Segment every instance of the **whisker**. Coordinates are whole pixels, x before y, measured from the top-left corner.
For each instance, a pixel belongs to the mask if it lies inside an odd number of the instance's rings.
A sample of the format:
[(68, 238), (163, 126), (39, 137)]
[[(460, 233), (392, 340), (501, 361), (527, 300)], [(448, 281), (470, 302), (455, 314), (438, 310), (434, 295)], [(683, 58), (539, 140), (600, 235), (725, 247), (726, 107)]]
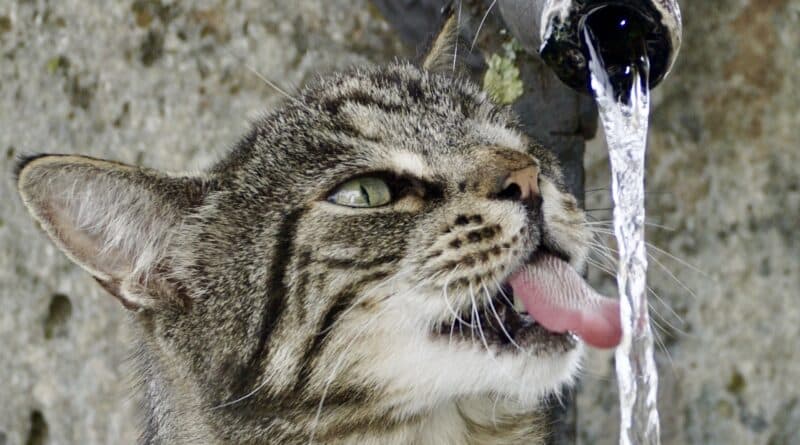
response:
[[(590, 221), (580, 224), (586, 227), (603, 227), (611, 229), (613, 228), (613, 220), (597, 220), (593, 221)], [(651, 222), (646, 221), (644, 224), (645, 226), (650, 227), (657, 228), (672, 232), (677, 231), (676, 228), (663, 225)]]
[(325, 384), (316, 413), (315, 418), (312, 424), (311, 432), (308, 444), (313, 444), (317, 426), (318, 426), (327, 392), (331, 385), (335, 376), (353, 344), (355, 344), (357, 339), (367, 331), (368, 327), (377, 320), (379, 320), (381, 315), (390, 307), (386, 306), (370, 320), (364, 324), (360, 330), (353, 337), (341, 353), (340, 352), (339, 358), (333, 368), (330, 375)]
[(460, 318), (454, 309), (450, 304), (447, 294), (447, 288), (449, 285), (450, 280), (457, 270), (459, 266), (458, 264), (454, 269), (449, 272), (444, 284), (443, 289), (443, 293), (444, 299), (449, 311), (454, 317), (450, 324), (448, 342), (448, 347), (452, 348), (454, 328), (457, 321), (464, 323)]
[(327, 328), (319, 332), (319, 336), (325, 334), (335, 328), (341, 321), (345, 319), (347, 315), (359, 305), (367, 299), (373, 296), (373, 293), (378, 289), (393, 283), (395, 281), (404, 276), (404, 274), (398, 274), (380, 282), (368, 289), (362, 292), (362, 294), (356, 299), (345, 309), (341, 313), (337, 319)]
[(493, 0), (493, 1), (488, 8), (481, 21), (479, 25), (472, 43), (469, 51), (473, 51), (479, 37), (482, 29), (488, 16), (493, 8), (497, 2), (497, 0)]
[[(512, 345), (516, 347), (520, 351), (524, 351), (513, 339), (510, 335), (505, 328), (503, 323), (500, 318), (493, 303), (491, 298), (488, 298), (489, 306), (494, 314), (498, 324), (506, 337)], [(487, 295), (489, 294), (488, 290), (485, 284), (481, 279), (481, 284), (483, 288)]]
[(246, 58), (238, 54), (232, 50), (228, 50), (228, 53), (237, 60), (266, 84), (278, 93), (293, 102), (299, 105), (303, 108), (309, 111), (312, 111), (309, 106), (297, 98), (291, 95), (285, 90), (283, 89), (274, 82), (262, 74), (250, 64), (246, 60)]
[(493, 280), (495, 284), (498, 288), (500, 296), (504, 299), (506, 303), (513, 307), (514, 305), (513, 301), (509, 297), (505, 292), (500, 284), (495, 277), (492, 277)]
[[(449, 276), (444, 285), (443, 290), (444, 301), (447, 308), (449, 312), (453, 315), (454, 319), (458, 321), (462, 324), (468, 326), (471, 328), (474, 326), (470, 323), (468, 323), (460, 317), (451, 304), (449, 299), (447, 290), (450, 283), (450, 278)], [(451, 276), (458, 269), (459, 265), (455, 265), (457, 266), (451, 271)]]
[[(666, 317), (659, 312), (655, 304), (651, 302), (648, 302), (648, 307), (653, 317), (653, 321), (660, 320), (660, 323), (663, 323), (673, 331), (684, 336), (690, 336), (690, 334), (669, 321)], [(680, 324), (685, 325), (685, 321), (652, 289), (648, 287), (649, 294), (656, 298), (660, 304), (667, 308), (670, 314), (677, 319)]]
[[(662, 335), (659, 330), (666, 332), (662, 327), (656, 327), (658, 328), (653, 330), (653, 336), (655, 341), (657, 345), (665, 354), (670, 364), (670, 368), (673, 374), (673, 376), (677, 376), (677, 372), (672, 356), (663, 340)], [(654, 326), (658, 326), (654, 321)]]
[[(645, 192), (645, 196), (660, 195), (674, 195), (676, 192), (669, 190), (652, 190), (654, 191), (647, 190)], [(612, 193), (611, 189), (606, 186), (604, 187), (597, 187), (585, 189), (583, 193), (593, 193), (604, 192), (608, 194)]]
[(287, 92), (281, 88), (279, 86), (256, 70), (252, 65), (246, 64), (247, 68), (269, 86), (282, 95), (292, 101), (307, 108), (307, 105)]
[[(338, 323), (343, 319), (344, 319), (346, 314), (374, 292), (378, 288), (386, 285), (398, 277), (403, 275), (401, 274), (380, 282), (371, 289), (363, 293), (361, 297), (353, 302), (348, 308), (344, 310), (339, 318), (330, 326), (324, 330), (320, 331), (317, 335), (322, 335), (330, 331)], [(212, 410), (218, 409), (234, 405), (250, 398), (264, 388), (269, 381), (269, 379), (266, 379), (252, 390), (244, 395), (240, 397), (230, 401), (222, 403), (213, 407)]]
[(673, 232), (677, 231), (677, 229), (673, 227), (645, 221), (645, 226), (661, 229), (666, 231)]
[(606, 208), (584, 209), (584, 212), (590, 212), (609, 211), (613, 211), (613, 207), (609, 207), (611, 208)]
[(494, 426), (496, 430), (498, 427), (497, 423), (496, 410), (498, 402), (499, 402), (500, 396), (499, 394), (495, 394), (495, 397), (492, 409), (492, 416), (493, 426)]
[(702, 275), (706, 277), (711, 278), (708, 272), (704, 271), (696, 266), (656, 246), (650, 243), (646, 243), (648, 247), (663, 255), (664, 255), (688, 268), (689, 268)]
[[(471, 314), (475, 322), (478, 318), (477, 308), (474, 295), (472, 289), (471, 282), (468, 289), (470, 297), (471, 305)], [(471, 326), (470, 332), (471, 336), (471, 339), (474, 343), (475, 338), (474, 337), (475, 328)]]
[[(672, 308), (651, 286), (646, 286), (649, 295), (651, 295), (669, 311), (681, 324), (685, 324), (684, 319), (678, 314)], [(659, 318), (671, 328), (675, 331), (687, 335), (689, 334), (671, 323), (657, 311), (655, 307), (652, 303), (648, 303), (650, 309), (654, 316)], [(616, 274), (611, 269), (587, 257), (587, 262), (598, 269), (612, 277), (616, 277)]]
[[(678, 257), (657, 246), (652, 243), (645, 241), (647, 248), (655, 251), (677, 262), (685, 267), (689, 268), (702, 275), (710, 278), (710, 275), (706, 272)], [(592, 228), (592, 232), (611, 236), (615, 236), (611, 230), (607, 230)], [(666, 271), (670, 273), (667, 268), (660, 263), (651, 252), (648, 252), (648, 257), (661, 266)], [(617, 250), (607, 246), (605, 247), (617, 254)]]
[[(345, 348), (340, 354), (340, 358), (334, 367), (326, 383), (317, 411), (313, 425), (309, 444), (313, 443), (314, 436), (316, 432), (316, 428), (319, 421), (327, 392), (340, 366), (349, 350), (358, 338), (366, 332), (368, 327), (382, 316), (391, 306), (386, 306), (369, 321), (363, 325), (361, 330), (354, 336)], [(433, 274), (430, 278), (421, 281), (415, 286), (401, 294), (398, 298), (402, 298), (402, 295), (406, 295), (412, 293), (422, 286), (430, 283), (439, 274)]]
[(460, 33), (461, 26), (462, 10), (463, 0), (459, 0), (458, 7), (456, 29), (457, 36), (454, 43), (454, 48), (452, 68), (452, 73), (456, 73), (458, 50), (459, 39), (458, 36)]
[(456, 321), (455, 319), (451, 321), (449, 330), (448, 347), (448, 348), (452, 349), (454, 328)]
[(650, 259), (660, 267), (666, 273), (678, 284), (684, 289), (689, 292), (692, 297), (696, 299), (698, 298), (697, 294), (687, 285), (682, 281), (675, 275), (662, 263), (654, 256), (650, 256)]
[(238, 398), (231, 401), (225, 402), (212, 407), (211, 409), (215, 410), (234, 405), (248, 399), (265, 387), (269, 380), (264, 378), (264, 381), (255, 388), (246, 394)]

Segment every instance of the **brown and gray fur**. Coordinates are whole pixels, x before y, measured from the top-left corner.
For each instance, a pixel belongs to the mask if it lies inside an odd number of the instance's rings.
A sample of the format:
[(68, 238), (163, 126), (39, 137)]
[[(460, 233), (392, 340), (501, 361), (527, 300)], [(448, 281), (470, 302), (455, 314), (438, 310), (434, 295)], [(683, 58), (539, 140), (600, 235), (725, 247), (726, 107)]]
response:
[[(138, 334), (137, 363), (145, 398), (142, 444), (537, 444), (547, 435), (538, 413), (540, 400), (573, 379), (582, 347), (554, 348), (546, 339), (530, 341), (521, 349), (498, 345), (476, 330), (452, 334), (455, 315), (483, 309), (505, 280), (538, 250), (548, 248), (582, 268), (588, 236), (574, 198), (566, 192), (553, 156), (520, 133), (509, 110), (495, 105), (472, 83), (426, 69), (447, 65), (448, 45), (438, 41), (421, 68), (401, 63), (382, 68), (358, 69), (317, 80), (280, 108), (259, 120), (226, 158), (200, 175), (170, 174), (86, 157), (50, 155), (27, 158), (19, 163), (18, 187), (25, 204), (55, 243), (133, 313)], [(363, 209), (335, 205), (326, 199), (341, 183), (363, 175), (377, 175), (399, 184), (391, 204)], [(524, 201), (507, 192), (509, 175), (527, 167), (538, 169), (538, 196)], [(439, 334), (439, 327), (450, 325), (451, 335)]]

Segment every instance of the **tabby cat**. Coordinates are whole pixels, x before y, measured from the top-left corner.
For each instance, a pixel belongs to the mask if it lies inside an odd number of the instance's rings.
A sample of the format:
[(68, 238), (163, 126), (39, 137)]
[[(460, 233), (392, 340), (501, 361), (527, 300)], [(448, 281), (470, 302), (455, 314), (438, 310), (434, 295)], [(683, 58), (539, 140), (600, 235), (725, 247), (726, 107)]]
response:
[(401, 63), (382, 68), (357, 69), (318, 80), (278, 110), (258, 121), (225, 159), (200, 175), (171, 174), (82, 156), (44, 155), (26, 158), (17, 165), (18, 189), (27, 208), (59, 248), (134, 314), (137, 337), (137, 364), (145, 399), (142, 444), (539, 444), (547, 434), (538, 412), (540, 400), (574, 379), (584, 344), (612, 347), (621, 337), (616, 303), (592, 292), (580, 277), (590, 236), (575, 198), (567, 193), (553, 155), (521, 134), (509, 110), (494, 104), (473, 84), (436, 70), (451, 60), (452, 19), (419, 67)]

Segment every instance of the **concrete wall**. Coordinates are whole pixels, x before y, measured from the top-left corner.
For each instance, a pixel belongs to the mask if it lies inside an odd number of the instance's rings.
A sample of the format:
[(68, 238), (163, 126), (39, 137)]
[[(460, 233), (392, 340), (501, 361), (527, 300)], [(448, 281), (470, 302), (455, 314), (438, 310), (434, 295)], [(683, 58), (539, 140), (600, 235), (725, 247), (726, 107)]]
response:
[[(133, 443), (136, 427), (126, 370), (127, 318), (123, 309), (45, 240), (28, 219), (14, 193), (9, 172), (15, 155), (34, 152), (82, 153), (171, 170), (198, 169), (212, 162), (245, 131), (247, 119), (281, 101), (279, 96), (247, 68), (248, 64), (290, 91), (317, 73), (369, 61), (380, 63), (407, 53), (365, 0), (211, 1), (126, 0), (121, 2), (0, 0), (0, 173), (0, 368), (0, 444), (78, 444)], [(648, 209), (652, 221), (676, 230), (650, 230), (650, 241), (702, 270), (703, 274), (657, 253), (669, 272), (652, 267), (651, 285), (683, 321), (662, 307), (665, 348), (660, 351), (664, 443), (800, 444), (800, 348), (796, 343), (800, 328), (800, 237), (794, 232), (800, 221), (800, 99), (793, 87), (800, 84), (800, 3), (796, 0), (710, 0), (685, 2), (686, 44), (674, 74), (656, 93), (651, 136)], [(616, 395), (609, 355), (592, 355), (579, 397), (579, 435), (583, 443), (616, 443)], [(607, 164), (602, 143), (597, 141), (587, 154), (590, 187), (607, 187)], [(589, 208), (607, 208), (607, 192), (589, 193)], [(613, 281), (596, 272), (591, 275), (596, 284), (613, 293)], [(595, 218), (608, 219), (608, 211), (595, 211)], [(674, 282), (673, 274), (693, 292)]]
[[(800, 0), (687, 0), (681, 1), (685, 25), (683, 49), (672, 76), (654, 92), (647, 179), (648, 221), (670, 228), (650, 227), (648, 240), (682, 261), (677, 261), (651, 249), (649, 284), (676, 314), (655, 302), (664, 345), (657, 355), (661, 377), (660, 398), (663, 444), (800, 444), (800, 190)], [(598, 354), (592, 359), (579, 401), (579, 436), (585, 444), (617, 444), (617, 396), (611, 356)], [(597, 141), (587, 151), (588, 188), (607, 186), (609, 178), (604, 143)], [(589, 193), (588, 208), (610, 208), (607, 192)], [(593, 272), (594, 281), (613, 293), (613, 281)], [(598, 219), (610, 220), (610, 212), (592, 212)]]
[(247, 67), (252, 67), (289, 91), (319, 73), (358, 64), (391, 60), (401, 45), (392, 41), (388, 26), (376, 18), (364, 0), (170, 2), (161, 0), (94, 1), (88, 0), (28, 1), (0, 0), (0, 185), (0, 444), (134, 444), (137, 428), (127, 375), (127, 313), (86, 275), (59, 253), (31, 223), (14, 191), (10, 173), (15, 155), (34, 152), (82, 153), (171, 170), (200, 169), (221, 156), (248, 128), (248, 120), (281, 101), (281, 97)]

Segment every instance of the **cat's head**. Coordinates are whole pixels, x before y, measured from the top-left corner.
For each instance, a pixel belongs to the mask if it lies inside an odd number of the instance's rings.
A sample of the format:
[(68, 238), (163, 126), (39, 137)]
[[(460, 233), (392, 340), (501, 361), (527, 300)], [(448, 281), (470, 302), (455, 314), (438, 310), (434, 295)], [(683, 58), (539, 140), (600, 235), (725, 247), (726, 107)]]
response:
[[(575, 198), (566, 191), (554, 156), (517, 131), (512, 115), (471, 83), (402, 63), (383, 68), (356, 70), (318, 80), (282, 108), (261, 119), (224, 160), (202, 175), (173, 175), (77, 156), (46, 156), (27, 159), (19, 165), (19, 189), (28, 208), (58, 246), (136, 314), (152, 397), (180, 406), (183, 411), (197, 410), (244, 424), (317, 418), (333, 432), (337, 421), (379, 414), (389, 423), (418, 415), (445, 402), (487, 396), (510, 398), (532, 408), (541, 397), (573, 379), (581, 352), (581, 341), (566, 328), (549, 330), (514, 309), (514, 293), (548, 292), (568, 301), (567, 292), (547, 290), (547, 286), (573, 286), (587, 254), (589, 233)], [(546, 270), (544, 291), (531, 285), (536, 270)], [(437, 55), (431, 55), (425, 65), (434, 66)]]

